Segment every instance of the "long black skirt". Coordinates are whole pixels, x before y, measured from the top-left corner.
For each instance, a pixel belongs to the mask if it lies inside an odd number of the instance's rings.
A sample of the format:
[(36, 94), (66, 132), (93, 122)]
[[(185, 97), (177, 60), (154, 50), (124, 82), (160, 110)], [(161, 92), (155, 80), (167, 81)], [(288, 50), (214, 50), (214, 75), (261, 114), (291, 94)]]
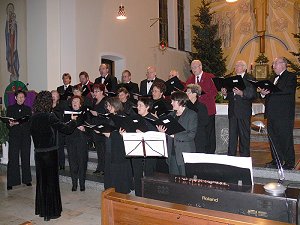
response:
[(62, 211), (62, 207), (60, 191), (59, 183), (58, 166), (58, 154), (57, 150), (46, 152), (35, 152), (36, 176), (37, 183), (36, 186), (35, 214), (47, 218), (52, 219), (60, 217)]

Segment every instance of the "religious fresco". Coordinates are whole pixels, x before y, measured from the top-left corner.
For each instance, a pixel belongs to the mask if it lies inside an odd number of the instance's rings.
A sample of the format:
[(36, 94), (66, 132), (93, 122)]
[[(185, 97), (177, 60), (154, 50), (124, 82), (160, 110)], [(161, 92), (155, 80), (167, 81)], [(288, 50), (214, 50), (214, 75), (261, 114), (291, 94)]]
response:
[[(222, 39), (223, 43), (224, 56), (227, 56), (227, 61), (226, 63), (228, 71), (232, 71), (236, 60), (241, 59), (245, 59), (248, 65), (248, 71), (253, 67), (254, 69), (255, 60), (261, 52), (271, 61), (278, 55), (282, 55), (293, 61), (298, 60), (289, 52), (299, 52), (298, 41), (293, 37), (293, 33), (299, 32), (300, 24), (300, 1), (296, 0), (239, 0), (234, 3), (229, 3), (224, 0), (211, 0), (211, 11), (216, 13), (213, 16), (213, 22), (218, 24), (218, 36)], [(196, 2), (191, 2), (192, 6), (197, 10), (197, 4), (200, 4), (200, 0)]]
[(10, 73), (10, 82), (19, 80), (19, 60), (17, 46), (17, 37), (18, 39), (17, 32), (17, 27), (16, 16), (14, 6), (11, 2), (7, 5), (6, 12), (7, 16), (5, 29), (6, 49), (6, 53), (7, 69)]

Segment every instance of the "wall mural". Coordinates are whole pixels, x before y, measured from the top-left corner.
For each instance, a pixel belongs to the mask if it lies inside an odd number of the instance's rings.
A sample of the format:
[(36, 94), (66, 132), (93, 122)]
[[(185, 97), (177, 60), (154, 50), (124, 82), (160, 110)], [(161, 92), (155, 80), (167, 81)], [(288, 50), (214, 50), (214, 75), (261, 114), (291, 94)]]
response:
[(211, 9), (214, 13), (213, 21), (219, 25), (218, 35), (223, 41), (224, 56), (228, 56), (226, 64), (229, 72), (233, 70), (235, 61), (239, 59), (246, 59), (250, 71), (251, 65), (255, 63), (255, 60), (260, 53), (264, 53), (270, 60), (279, 55), (282, 55), (292, 60), (297, 61), (289, 52), (298, 52), (297, 40), (295, 40), (292, 33), (299, 33), (300, 23), (300, 2), (296, 0), (240, 0), (234, 3), (228, 3), (225, 1), (215, 0), (211, 0), (212, 4)]
[(14, 8), (14, 5), (10, 2), (7, 6), (6, 10), (7, 16), (5, 29), (6, 49), (6, 54), (7, 68), (10, 73), (10, 82), (19, 80), (19, 60), (17, 46), (17, 27), (16, 16)]

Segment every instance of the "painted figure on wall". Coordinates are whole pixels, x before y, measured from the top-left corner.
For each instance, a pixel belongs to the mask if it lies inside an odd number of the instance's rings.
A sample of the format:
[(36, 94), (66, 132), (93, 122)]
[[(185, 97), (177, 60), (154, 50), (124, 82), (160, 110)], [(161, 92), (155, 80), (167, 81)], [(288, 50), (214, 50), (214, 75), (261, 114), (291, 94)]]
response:
[(266, 23), (266, 19), (268, 15), (268, 1), (266, 0), (253, 0), (253, 10), (255, 18), (257, 35), (260, 37), (260, 53), (265, 53), (265, 41)]
[(232, 37), (232, 30), (233, 26), (232, 21), (234, 14), (231, 12), (225, 12), (225, 13), (222, 19), (221, 24), (221, 35), (224, 45), (225, 48), (231, 47)]
[(17, 46), (17, 28), (16, 15), (14, 11), (14, 5), (10, 2), (7, 6), (6, 10), (7, 16), (5, 29), (6, 47), (6, 54), (7, 68), (10, 73), (10, 82), (14, 81), (19, 79), (19, 62)]

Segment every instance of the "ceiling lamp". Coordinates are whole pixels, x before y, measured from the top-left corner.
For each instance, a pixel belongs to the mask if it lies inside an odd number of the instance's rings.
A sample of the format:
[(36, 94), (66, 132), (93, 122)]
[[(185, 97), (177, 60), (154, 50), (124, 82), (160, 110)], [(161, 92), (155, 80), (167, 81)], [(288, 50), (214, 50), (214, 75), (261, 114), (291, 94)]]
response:
[(239, 0), (226, 0), (226, 2), (230, 3), (237, 2)]
[(124, 6), (122, 5), (119, 6), (119, 12), (118, 10), (117, 17), (115, 17), (119, 20), (123, 20), (127, 19)]

